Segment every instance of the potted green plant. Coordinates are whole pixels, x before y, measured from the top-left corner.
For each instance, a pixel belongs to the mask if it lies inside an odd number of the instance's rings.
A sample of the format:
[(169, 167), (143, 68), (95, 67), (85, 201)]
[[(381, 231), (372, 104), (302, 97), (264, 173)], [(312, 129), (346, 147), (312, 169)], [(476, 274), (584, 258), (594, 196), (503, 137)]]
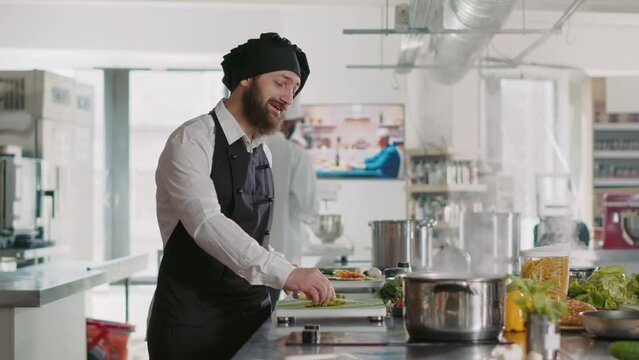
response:
[(557, 329), (557, 323), (562, 315), (566, 314), (566, 307), (563, 302), (548, 295), (547, 291), (553, 287), (556, 283), (554, 279), (545, 281), (540, 283), (532, 279), (522, 278), (517, 276), (509, 275), (506, 277), (512, 281), (508, 286), (508, 290), (519, 290), (523, 295), (513, 295), (512, 301), (520, 307), (525, 317), (526, 337), (527, 354), (533, 352), (541, 355), (543, 359), (553, 359), (555, 352), (559, 350), (559, 342), (560, 338)]

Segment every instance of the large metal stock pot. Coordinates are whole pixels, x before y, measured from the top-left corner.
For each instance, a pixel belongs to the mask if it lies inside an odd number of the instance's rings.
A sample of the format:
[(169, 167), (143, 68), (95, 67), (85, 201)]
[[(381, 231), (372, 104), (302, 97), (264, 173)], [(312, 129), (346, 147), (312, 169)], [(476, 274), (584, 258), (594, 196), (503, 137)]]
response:
[(409, 262), (413, 269), (418, 270), (425, 270), (432, 265), (432, 254), (433, 228), (437, 223), (433, 220), (378, 220), (368, 222), (372, 232), (372, 265), (383, 270), (390, 267), (394, 267), (399, 262)]
[(495, 276), (462, 278), (433, 273), (412, 273), (403, 277), (404, 281), (405, 326), (412, 340), (432, 340), (455, 341), (465, 340), (472, 341), (496, 339), (501, 331), (504, 321), (504, 311), (503, 306), (505, 294), (505, 283), (503, 279)]

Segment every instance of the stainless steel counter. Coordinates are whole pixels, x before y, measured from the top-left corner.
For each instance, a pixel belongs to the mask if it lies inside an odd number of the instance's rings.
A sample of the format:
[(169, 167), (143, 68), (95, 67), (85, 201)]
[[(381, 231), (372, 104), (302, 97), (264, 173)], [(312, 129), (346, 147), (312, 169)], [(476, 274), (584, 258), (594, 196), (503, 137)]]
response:
[(24, 267), (12, 272), (0, 272), (0, 307), (39, 307), (63, 298), (100, 285), (128, 277), (133, 273), (146, 268), (147, 254), (124, 257), (111, 261), (95, 263), (84, 261), (73, 261), (53, 262)]
[(49, 246), (37, 248), (8, 248), (0, 249), (0, 257), (12, 257), (19, 261), (26, 260), (36, 259), (41, 258), (47, 258), (52, 256), (59, 255), (66, 253), (68, 249), (66, 246), (55, 245), (53, 246)]
[[(283, 359), (290, 356), (296, 356), (315, 355), (312, 359), (420, 359), (428, 357), (430, 359), (490, 359), (490, 353), (496, 344), (474, 344), (457, 342), (453, 343), (407, 343), (408, 337), (401, 317), (387, 317), (384, 324), (374, 325), (367, 320), (359, 319), (341, 320), (316, 320), (299, 322), (288, 328), (280, 326), (272, 319), (268, 319), (239, 351), (233, 359)], [(305, 323), (319, 324), (321, 331), (341, 331), (345, 332), (356, 331), (378, 332), (385, 335), (389, 341), (389, 345), (353, 345), (345, 346), (323, 345), (286, 345), (288, 334), (293, 331), (301, 331)], [(614, 359), (609, 354), (607, 349), (609, 341), (591, 339), (580, 332), (563, 332), (561, 338), (562, 354), (561, 359)]]

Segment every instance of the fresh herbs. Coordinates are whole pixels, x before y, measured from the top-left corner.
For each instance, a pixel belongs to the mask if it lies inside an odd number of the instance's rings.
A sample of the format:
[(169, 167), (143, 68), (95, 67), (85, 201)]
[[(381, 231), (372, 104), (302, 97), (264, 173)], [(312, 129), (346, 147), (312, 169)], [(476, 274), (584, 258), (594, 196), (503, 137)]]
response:
[(532, 279), (521, 278), (513, 275), (509, 275), (506, 277), (512, 281), (508, 288), (508, 291), (515, 290), (519, 290), (523, 295), (513, 294), (512, 301), (520, 307), (525, 317), (528, 318), (532, 315), (545, 315), (552, 323), (556, 323), (561, 316), (566, 313), (566, 306), (562, 301), (554, 299), (545, 293), (556, 284), (556, 280), (552, 279), (539, 283)]
[(397, 302), (403, 300), (403, 286), (401, 277), (397, 277), (386, 281), (382, 287), (377, 290), (376, 296), (382, 300), (386, 306), (388, 306)]
[(613, 265), (594, 271), (592, 275), (584, 281), (580, 280), (573, 281), (569, 287), (568, 296), (574, 299), (586, 302), (594, 306), (598, 309), (613, 310), (618, 309), (620, 305), (637, 302), (639, 295), (639, 274), (636, 273), (626, 279), (624, 272), (624, 268), (617, 265)]
[(347, 302), (346, 300), (338, 299), (334, 299), (336, 300), (332, 300), (325, 304), (308, 304), (304, 306), (307, 307), (330, 307), (343, 305), (348, 303)]

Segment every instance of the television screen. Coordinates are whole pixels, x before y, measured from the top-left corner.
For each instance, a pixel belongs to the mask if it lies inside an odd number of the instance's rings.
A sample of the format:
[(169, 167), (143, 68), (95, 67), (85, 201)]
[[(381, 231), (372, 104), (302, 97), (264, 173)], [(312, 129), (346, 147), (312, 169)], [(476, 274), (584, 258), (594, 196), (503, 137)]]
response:
[(329, 104), (327, 105), (302, 105), (304, 121), (298, 125), (295, 136), (306, 148), (313, 160), (315, 170), (319, 178), (365, 178), (398, 179), (403, 177), (404, 121), (404, 104)]

